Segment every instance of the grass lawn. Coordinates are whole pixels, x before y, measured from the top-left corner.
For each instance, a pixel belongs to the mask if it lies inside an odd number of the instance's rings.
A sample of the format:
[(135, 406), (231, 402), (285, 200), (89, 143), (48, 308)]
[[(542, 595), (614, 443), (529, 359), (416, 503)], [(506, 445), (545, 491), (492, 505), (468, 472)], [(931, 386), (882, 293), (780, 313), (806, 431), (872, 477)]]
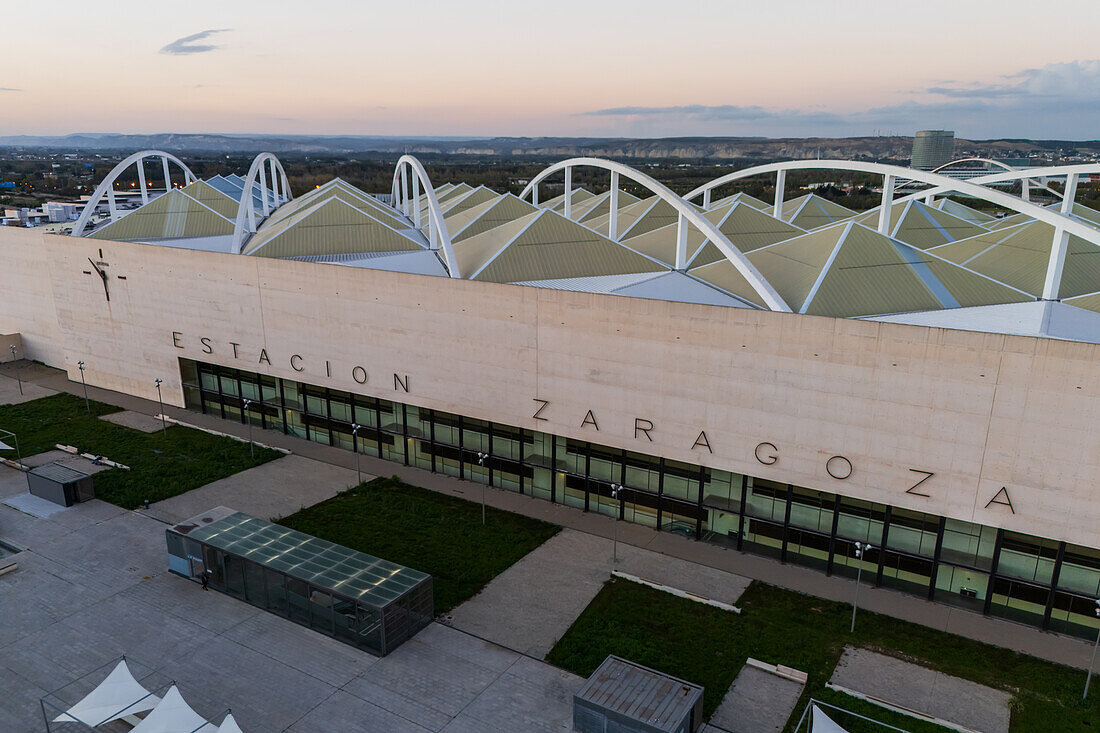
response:
[(380, 477), (277, 521), (282, 525), (433, 575), (435, 612), (441, 615), (479, 592), (489, 581), (555, 534), (560, 527), (538, 520), (487, 507), (487, 523), (482, 525), (481, 504), (412, 486), (395, 477)]
[[(71, 445), (84, 452), (100, 455), (130, 467), (130, 471), (112, 468), (94, 475), (95, 497), (129, 509), (137, 508), (146, 499), (154, 503), (261, 464), (280, 456), (277, 451), (256, 447), (254, 460), (250, 455), (249, 444), (180, 426), (169, 426), (165, 435), (160, 432), (145, 433), (101, 420), (100, 416), (121, 411), (118, 407), (94, 401), (90, 401), (91, 415), (86, 412), (83, 398), (61, 393), (20, 404), (0, 405), (0, 428), (16, 433), (22, 455), (28, 457), (54, 448), (56, 444)], [(16, 452), (0, 450), (0, 456), (15, 459)]]
[[(881, 615), (860, 611), (855, 635), (849, 634), (851, 605), (822, 600), (754, 581), (740, 599), (741, 615), (715, 609), (622, 580), (609, 581), (546, 658), (553, 664), (587, 677), (609, 653), (613, 653), (705, 686), (704, 709), (708, 717), (716, 708), (747, 657), (784, 665), (808, 672), (809, 682), (798, 713), (810, 695), (915, 733), (942, 730), (824, 689), (846, 644), (864, 647), (1013, 693), (1012, 729), (1013, 733), (1046, 733), (1053, 730), (1100, 730), (1100, 691), (1084, 706), (1080, 701), (1085, 673), (1056, 664)], [(883, 729), (835, 716), (837, 722), (854, 732), (880, 733)]]

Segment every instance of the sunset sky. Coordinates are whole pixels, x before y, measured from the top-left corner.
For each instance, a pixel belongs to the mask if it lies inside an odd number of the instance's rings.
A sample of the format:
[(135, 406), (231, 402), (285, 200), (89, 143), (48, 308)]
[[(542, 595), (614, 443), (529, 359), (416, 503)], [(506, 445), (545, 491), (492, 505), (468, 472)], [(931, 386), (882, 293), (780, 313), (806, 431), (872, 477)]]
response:
[(165, 132), (495, 136), (665, 136), (698, 135), (826, 136), (910, 133), (925, 128), (953, 128), (960, 137), (1100, 138), (1100, 28), (1096, 0), (864, 2), (786, 0), (782, 2), (563, 0), (524, 2), (408, 0), (383, 2), (195, 0), (179, 3), (144, 2), (58, 2), (7, 27), (0, 48), (0, 134), (64, 134), (76, 132)]

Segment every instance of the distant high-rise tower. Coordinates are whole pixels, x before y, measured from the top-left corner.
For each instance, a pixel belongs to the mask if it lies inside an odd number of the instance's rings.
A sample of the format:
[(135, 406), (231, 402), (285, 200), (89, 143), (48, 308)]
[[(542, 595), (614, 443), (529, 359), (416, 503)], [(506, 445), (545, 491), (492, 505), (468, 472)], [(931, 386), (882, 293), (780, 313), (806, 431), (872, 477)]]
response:
[(954, 132), (943, 130), (927, 130), (915, 132), (911, 158), (911, 167), (920, 170), (932, 170), (953, 160), (954, 150)]

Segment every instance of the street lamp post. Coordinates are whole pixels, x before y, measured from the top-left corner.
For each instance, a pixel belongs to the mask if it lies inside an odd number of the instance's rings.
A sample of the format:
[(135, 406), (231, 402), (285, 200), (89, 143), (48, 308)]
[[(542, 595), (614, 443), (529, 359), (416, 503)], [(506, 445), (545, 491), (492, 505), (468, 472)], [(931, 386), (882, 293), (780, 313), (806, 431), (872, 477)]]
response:
[(84, 372), (85, 370), (84, 362), (82, 360), (78, 362), (78, 367), (80, 371), (81, 378), (83, 389), (84, 397), (86, 405), (86, 410), (90, 415), (90, 409), (87, 392), (87, 389)]
[(863, 554), (874, 548), (868, 543), (855, 542), (855, 557), (860, 561), (857, 567), (857, 576), (854, 595), (852, 616), (850, 633), (854, 633), (857, 608), (858, 604), (858, 595), (861, 577), (862, 565), (861, 561)]
[(357, 484), (361, 484), (362, 482), (360, 467), (360, 463), (359, 452), (357, 446), (357, 433), (362, 426), (358, 424), (352, 424), (353, 444), (353, 451), (355, 454), (356, 460)]
[(243, 401), (244, 415), (248, 424), (249, 432), (250, 455), (254, 460), (254, 449), (252, 425), (250, 413), (250, 409), (252, 404), (252, 399), (245, 398)]
[(23, 395), (23, 390), (21, 380), (20, 370), (18, 362), (16, 346), (10, 344), (10, 348), (15, 366), (18, 386), (20, 395)]
[[(617, 563), (617, 529), (619, 518), (619, 505), (616, 503), (616, 513), (613, 519), (613, 565)], [(623, 486), (616, 483), (611, 483), (611, 494), (612, 498), (618, 500), (619, 494), (623, 488)]]
[[(1093, 670), (1093, 667), (1097, 652), (1097, 648), (1100, 647), (1100, 628), (1098, 628), (1096, 643), (1095, 643), (1088, 670), (1083, 696), (1082, 700), (1086, 700)], [(1098, 619), (1100, 619), (1100, 599), (1097, 599), (1095, 613)]]
[[(487, 482), (483, 483), (482, 502), (482, 515), (483, 525), (486, 525), (486, 492)], [(485, 462), (489, 457), (489, 454), (481, 452), (477, 453), (479, 466), (484, 466)]]
[(161, 388), (162, 380), (159, 378), (155, 378), (155, 383), (158, 393), (158, 401), (160, 408), (162, 423), (162, 433), (166, 438), (166, 418), (164, 411)]

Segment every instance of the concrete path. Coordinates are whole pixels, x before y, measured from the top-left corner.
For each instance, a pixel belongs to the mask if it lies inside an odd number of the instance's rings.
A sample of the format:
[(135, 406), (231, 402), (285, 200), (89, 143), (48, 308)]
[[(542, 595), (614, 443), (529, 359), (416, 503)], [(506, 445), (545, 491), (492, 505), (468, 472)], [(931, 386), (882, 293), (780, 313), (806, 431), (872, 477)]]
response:
[(709, 721), (710, 730), (721, 730), (730, 733), (780, 733), (786, 725), (802, 693), (805, 685), (746, 664), (738, 674), (722, 702)]
[[(0, 536), (26, 549), (16, 555), (20, 569), (0, 577), (0, 731), (44, 730), (39, 698), (123, 654), (142, 680), (155, 688), (175, 679), (184, 698), (203, 716), (219, 721), (228, 707), (245, 731), (341, 731), (350, 733), (570, 731), (572, 694), (584, 683), (580, 678), (453, 629), (434, 623), (385, 658), (378, 658), (269, 613), (166, 572), (165, 525), (142, 512), (130, 512), (94, 499), (67, 509), (48, 519), (37, 519), (0, 505)], [(0, 491), (16, 491), (24, 476), (0, 465)], [(64, 691), (59, 704), (76, 702), (99, 679), (89, 679)]]
[(20, 393), (19, 382), (14, 376), (14, 367), (8, 363), (11, 377), (0, 375), (0, 405), (9, 404), (17, 404), (55, 394), (57, 390), (46, 387), (32, 381), (28, 381), (28, 376), (32, 373), (22, 367), (28, 362), (21, 363), (22, 389), (22, 394)]
[(153, 433), (163, 429), (164, 425), (161, 421), (152, 416), (139, 412), (128, 410), (124, 410), (119, 412), (103, 415), (100, 419), (125, 427), (140, 431), (146, 433)]
[(572, 624), (608, 579), (613, 568), (734, 605), (750, 581), (742, 577), (619, 543), (619, 564), (612, 566), (612, 542), (605, 538), (565, 529), (493, 580), (477, 595), (452, 611), (447, 621), (455, 627), (528, 655), (542, 659)]
[(1010, 694), (959, 678), (950, 676), (913, 664), (866, 650), (847, 647), (830, 680), (830, 684), (897, 706), (924, 714), (981, 733), (1007, 733), (1010, 725)]
[[(863, 587), (860, 592), (861, 608), (1084, 670), (1089, 665), (1092, 642), (951, 606), (888, 588)], [(850, 602), (854, 581), (779, 561), (634, 525), (619, 523), (618, 536), (621, 543), (642, 547), (655, 552), (829, 600)], [(608, 518), (502, 490), (487, 491), (488, 505), (549, 521), (590, 534), (611, 538), (616, 524)], [(450, 477), (374, 458), (361, 457), (363, 470), (375, 475), (395, 475), (417, 486), (480, 501), (480, 486)], [(298, 455), (355, 470), (355, 456), (351, 452), (271, 431), (255, 431), (256, 441), (291, 450)], [(247, 439), (248, 425), (167, 405), (167, 415)], [(63, 371), (32, 363), (23, 375), (50, 389), (81, 395), (81, 383), (69, 381)], [(151, 415), (160, 413), (157, 402), (89, 386), (90, 398)], [(0, 376), (13, 373), (9, 364), (0, 364)]]
[[(221, 505), (264, 519), (270, 519), (285, 516), (329, 498), (357, 483), (356, 471), (290, 454), (177, 496), (152, 504), (148, 511), (149, 515), (166, 522), (175, 524), (213, 507)], [(363, 474), (363, 481), (370, 480), (374, 476)]]

